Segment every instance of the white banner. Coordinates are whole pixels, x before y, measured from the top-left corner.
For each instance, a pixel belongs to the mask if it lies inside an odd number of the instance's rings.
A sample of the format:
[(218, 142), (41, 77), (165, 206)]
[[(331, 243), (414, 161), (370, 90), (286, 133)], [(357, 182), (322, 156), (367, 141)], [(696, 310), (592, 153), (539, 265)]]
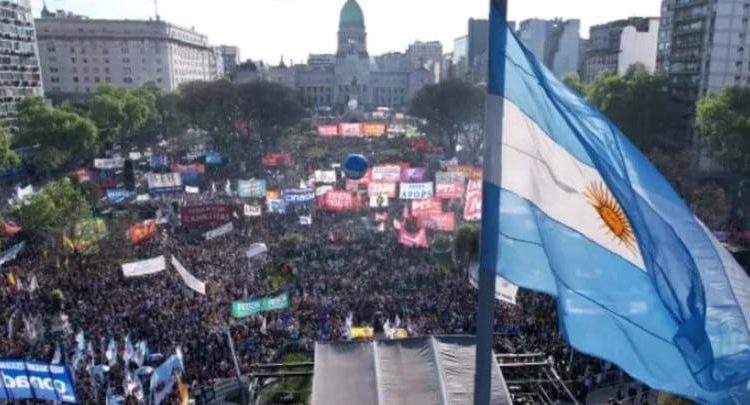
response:
[(110, 159), (94, 159), (94, 166), (96, 169), (107, 170), (121, 169), (124, 167), (125, 159), (121, 158), (112, 158)]
[(396, 182), (400, 181), (401, 177), (401, 166), (375, 166), (372, 170), (372, 181)]
[(229, 233), (233, 230), (233, 222), (229, 222), (219, 227), (204, 233), (205, 240), (209, 240), (225, 235)]
[(259, 205), (254, 205), (244, 204), (243, 210), (244, 214), (244, 216), (251, 217), (260, 217), (262, 214), (262, 209)]
[(160, 272), (166, 269), (166, 262), (164, 256), (158, 256), (158, 257), (135, 262), (122, 264), (123, 273), (125, 277), (132, 277), (152, 274)]
[(136, 196), (136, 201), (138, 202), (142, 202), (151, 200), (151, 196), (148, 194), (140, 194)]
[[(500, 276), (498, 274), (495, 279), (495, 299), (515, 305), (517, 300), (518, 287), (512, 284)], [(469, 282), (473, 287), (478, 289), (478, 275), (479, 263), (472, 263), (469, 268)]]
[(464, 173), (460, 172), (437, 172), (435, 176), (436, 183), (440, 184), (453, 183), (462, 183), (466, 181)]
[(188, 287), (197, 292), (205, 296), (205, 283), (198, 279), (185, 269), (183, 265), (177, 260), (175, 256), (172, 256), (171, 263), (183, 280)]
[(195, 186), (185, 186), (185, 192), (191, 194), (199, 194), (200, 190), (199, 187)]
[(302, 225), (312, 225), (312, 216), (299, 216), (299, 223)]
[(174, 172), (169, 173), (148, 173), (146, 177), (150, 191), (180, 191), (182, 188), (182, 181), (180, 173)]
[(424, 199), (432, 198), (434, 194), (433, 193), (433, 182), (426, 182), (424, 183), (400, 183), (400, 191), (399, 198), (403, 200)]
[(316, 170), (314, 173), (314, 181), (318, 183), (333, 184), (337, 182), (336, 174), (335, 170)]
[(373, 208), (379, 208), (388, 207), (389, 205), (389, 199), (387, 195), (381, 194), (377, 194), (379, 195), (374, 195), (370, 196), (370, 207)]
[(266, 244), (262, 243), (253, 243), (246, 251), (246, 257), (250, 259), (251, 259), (262, 254), (267, 252), (268, 250)]

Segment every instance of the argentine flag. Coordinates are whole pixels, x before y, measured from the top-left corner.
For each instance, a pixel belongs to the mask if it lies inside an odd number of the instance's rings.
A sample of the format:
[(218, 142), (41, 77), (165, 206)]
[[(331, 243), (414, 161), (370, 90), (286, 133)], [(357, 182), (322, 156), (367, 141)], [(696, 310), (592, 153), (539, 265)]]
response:
[(703, 402), (748, 403), (748, 381), (750, 377), (750, 279), (651, 164), (608, 119), (567, 88), (525, 48), (506, 26), (501, 1), (493, 1), (492, 8), (485, 153), (481, 266), (484, 271), (492, 271), (518, 285), (556, 297), (559, 322), (566, 339), (576, 350), (613, 362), (636, 379), (652, 387)]

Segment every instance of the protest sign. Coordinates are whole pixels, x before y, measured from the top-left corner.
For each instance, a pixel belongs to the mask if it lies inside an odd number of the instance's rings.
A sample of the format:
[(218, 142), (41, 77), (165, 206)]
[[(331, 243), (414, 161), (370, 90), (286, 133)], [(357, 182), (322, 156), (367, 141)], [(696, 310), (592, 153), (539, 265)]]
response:
[(315, 170), (313, 178), (314, 182), (318, 183), (327, 184), (335, 184), (337, 180), (336, 171), (334, 170)]
[(465, 184), (462, 180), (462, 182), (450, 183), (445, 183), (445, 182), (436, 184), (435, 191), (436, 189), (436, 197), (443, 199), (459, 199), (464, 197), (465, 189)]
[(267, 199), (268, 212), (271, 213), (285, 213), (285, 207), (284, 200), (280, 199)]
[(477, 221), (481, 219), (482, 201), (482, 184), (481, 180), (471, 180), (468, 184), (466, 192), (466, 199), (464, 207), (464, 219), (468, 221)]
[(385, 195), (389, 198), (396, 198), (396, 183), (392, 182), (373, 181), (368, 184), (368, 195), (371, 196), (381, 195)]
[(122, 269), (124, 277), (132, 277), (153, 274), (160, 272), (166, 269), (166, 262), (164, 256), (159, 256), (154, 258), (128, 263), (122, 264)]
[(295, 207), (311, 206), (315, 204), (315, 191), (311, 189), (284, 189), (282, 192), (283, 201), (286, 206)]
[(200, 191), (199, 187), (195, 186), (185, 186), (185, 192), (189, 194), (199, 194), (200, 192)]
[[(495, 281), (495, 299), (515, 305), (517, 301), (518, 286), (512, 284), (502, 277), (496, 274)], [(472, 263), (469, 268), (469, 282), (473, 287), (478, 289), (478, 277), (479, 263)]]
[(257, 205), (254, 205), (244, 204), (243, 211), (244, 216), (251, 217), (260, 217), (262, 214), (262, 210), (261, 206)]
[(46, 401), (51, 401), (67, 403), (77, 403), (77, 399), (71, 371), (67, 366), (30, 361), (10, 360), (0, 360), (0, 401), (9, 401), (13, 402), (32, 399)]
[(151, 219), (133, 225), (129, 228), (128, 233), (129, 238), (133, 244), (137, 244), (156, 236), (157, 232), (157, 226), (155, 220)]
[(206, 295), (205, 288), (205, 283), (197, 278), (185, 269), (183, 265), (179, 262), (175, 256), (171, 256), (171, 263), (187, 286), (193, 290), (203, 295)]
[(427, 248), (428, 244), (425, 229), (421, 229), (415, 233), (411, 233), (407, 231), (405, 226), (401, 226), (399, 230), (398, 241), (401, 244), (408, 247), (414, 247)]
[(381, 208), (388, 207), (389, 205), (389, 198), (387, 195), (381, 194), (377, 194), (375, 195), (370, 195), (370, 202), (369, 206), (372, 208)]
[(264, 179), (252, 179), (248, 180), (237, 180), (237, 192), (239, 197), (246, 198), (262, 198), (266, 195), (267, 187), (267, 181)]
[(339, 132), (340, 136), (347, 137), (363, 137), (363, 129), (361, 123), (339, 123)]
[(231, 232), (234, 228), (232, 222), (229, 222), (219, 227), (214, 229), (213, 229), (203, 234), (205, 240), (209, 240), (214, 239), (218, 237), (223, 236)]
[(226, 204), (206, 204), (206, 205), (183, 207), (180, 208), (180, 221), (183, 226), (197, 226), (214, 225), (229, 222), (232, 220), (232, 207)]
[(408, 168), (402, 168), (401, 175), (401, 182), (418, 182), (424, 180), (427, 173), (427, 168), (412, 168), (406, 167)]
[(307, 226), (312, 225), (312, 216), (299, 216), (299, 221), (300, 225), (305, 225)]
[(267, 297), (251, 300), (243, 300), (233, 301), (231, 307), (231, 315), (235, 318), (242, 318), (256, 315), (260, 313), (289, 308), (290, 300), (288, 292), (285, 292), (277, 296)]
[(149, 164), (152, 169), (156, 168), (160, 168), (169, 167), (169, 157), (164, 155), (152, 155), (149, 160)]
[(352, 327), (350, 335), (352, 339), (371, 339), (374, 335), (374, 331), (373, 327)]
[(267, 252), (268, 250), (267, 246), (263, 243), (254, 243), (247, 249), (245, 253), (247, 258), (251, 259), (262, 254)]
[(396, 182), (400, 181), (402, 168), (397, 165), (382, 165), (373, 167), (372, 172), (372, 181), (392, 182)]
[(108, 200), (112, 203), (121, 203), (125, 201), (131, 194), (130, 192), (123, 188), (116, 188), (112, 189), (107, 189), (106, 192)]
[(103, 218), (91, 217), (90, 218), (86, 218), (76, 223), (68, 236), (64, 236), (64, 244), (70, 249), (78, 251), (82, 251), (88, 249), (108, 235), (107, 225)]
[(183, 184), (180, 173), (172, 172), (168, 173), (148, 173), (146, 177), (150, 192), (161, 193), (182, 191)]
[(263, 157), (261, 162), (264, 167), (274, 167), (287, 166), (291, 164), (292, 158), (290, 153), (273, 153), (267, 155)]
[(382, 123), (373, 122), (371, 123), (366, 123), (362, 124), (362, 132), (365, 137), (378, 137), (383, 136), (386, 132), (386, 125)]
[(317, 130), (319, 136), (324, 137), (335, 137), (339, 135), (338, 129), (338, 125), (334, 124), (331, 124), (327, 125), (318, 125)]
[(442, 207), (442, 200), (433, 198), (431, 199), (420, 199), (411, 201), (411, 215), (416, 217), (420, 217), (426, 215), (439, 214), (443, 212)]
[(446, 170), (449, 172), (460, 172), (464, 174), (465, 178), (472, 180), (480, 180), (482, 177), (483, 171), (482, 167), (471, 166), (467, 165), (460, 165), (450, 164), (452, 165), (447, 165)]
[(455, 232), (455, 216), (454, 212), (445, 212), (447, 213), (431, 214), (425, 215), (418, 218), (418, 223), (420, 227), (431, 230), (445, 232)]
[(125, 162), (125, 158), (103, 158), (101, 159), (94, 159), (94, 168), (102, 170), (110, 170), (123, 169)]
[(425, 199), (433, 197), (433, 182), (425, 182), (421, 183), (400, 183), (400, 191), (399, 198), (403, 200)]
[(361, 208), (361, 204), (357, 195), (352, 192), (340, 190), (333, 190), (318, 198), (318, 208), (327, 211), (346, 211), (355, 210)]

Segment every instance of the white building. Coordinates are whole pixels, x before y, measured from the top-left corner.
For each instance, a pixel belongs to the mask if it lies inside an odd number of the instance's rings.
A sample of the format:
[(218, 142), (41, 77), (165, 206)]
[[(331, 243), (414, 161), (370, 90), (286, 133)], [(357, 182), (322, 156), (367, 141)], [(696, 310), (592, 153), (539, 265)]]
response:
[(191, 29), (187, 29), (159, 20), (112, 20), (90, 19), (61, 11), (50, 13), (45, 8), (41, 18), (36, 20), (37, 31), (44, 84), (50, 93), (92, 93), (99, 84), (107, 83), (128, 88), (139, 87), (148, 82), (152, 82), (166, 89), (174, 90), (182, 83), (215, 79), (217, 74), (217, 56), (214, 49), (208, 45), (207, 37)]
[(432, 41), (426, 42), (418, 41), (409, 45), (406, 54), (412, 68), (416, 68), (425, 67), (436, 62), (440, 62), (442, 58), (443, 52), (442, 44), (438, 41)]
[(567, 20), (556, 19), (552, 20), (531, 19), (520, 22), (518, 33), (521, 40), (539, 60), (543, 62), (556, 76), (560, 77), (567, 73), (575, 73), (579, 72), (580, 48), (580, 20), (575, 19)]
[(659, 26), (659, 18), (637, 17), (632, 17), (625, 20), (620, 20), (590, 27), (588, 47), (583, 63), (582, 80), (587, 83), (591, 82), (601, 73), (607, 71), (621, 75), (625, 74), (630, 67), (636, 64), (643, 65), (650, 73), (656, 69)]
[(241, 58), (240, 55), (240, 50), (237, 46), (220, 45), (219, 49), (222, 59), (222, 63), (224, 71), (224, 77), (228, 78), (232, 76), (240, 63)]

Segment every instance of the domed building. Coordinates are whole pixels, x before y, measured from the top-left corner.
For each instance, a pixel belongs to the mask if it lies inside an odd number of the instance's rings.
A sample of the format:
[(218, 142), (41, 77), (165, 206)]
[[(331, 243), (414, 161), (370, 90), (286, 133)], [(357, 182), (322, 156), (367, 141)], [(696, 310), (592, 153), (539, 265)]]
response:
[(413, 69), (408, 65), (398, 68), (382, 68), (372, 63), (367, 48), (367, 37), (364, 13), (356, 0), (346, 0), (340, 12), (338, 32), (338, 46), (335, 54), (311, 55), (306, 64), (293, 65), (289, 70), (289, 75), (306, 105), (313, 107), (331, 107), (342, 110), (351, 100), (356, 100), (358, 105), (366, 110), (382, 106), (395, 108), (405, 106), (409, 100), (421, 87), (434, 81), (434, 73), (422, 68)]

